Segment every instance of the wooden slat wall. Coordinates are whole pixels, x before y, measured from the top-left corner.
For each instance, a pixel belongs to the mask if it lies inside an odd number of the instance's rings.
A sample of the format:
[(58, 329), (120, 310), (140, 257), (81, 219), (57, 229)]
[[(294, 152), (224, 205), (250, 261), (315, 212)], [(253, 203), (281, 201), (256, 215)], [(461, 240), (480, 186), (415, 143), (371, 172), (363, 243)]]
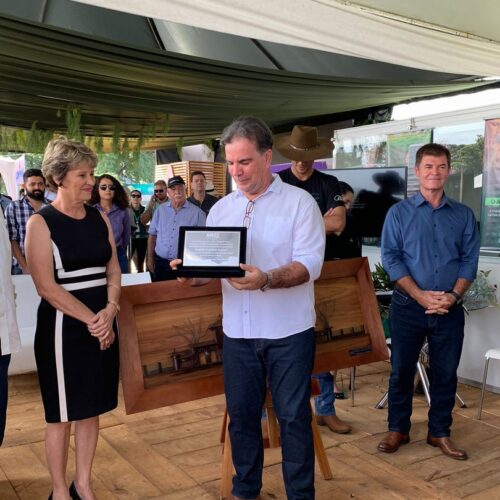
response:
[(188, 197), (191, 193), (190, 184), (190, 176), (191, 172), (199, 170), (205, 174), (207, 181), (212, 181), (217, 195), (223, 197), (226, 193), (226, 166), (224, 163), (195, 161), (185, 161), (183, 162), (177, 162), (168, 164), (156, 165), (155, 170), (155, 181), (163, 179), (166, 180), (174, 175), (179, 175), (185, 180), (187, 189)]

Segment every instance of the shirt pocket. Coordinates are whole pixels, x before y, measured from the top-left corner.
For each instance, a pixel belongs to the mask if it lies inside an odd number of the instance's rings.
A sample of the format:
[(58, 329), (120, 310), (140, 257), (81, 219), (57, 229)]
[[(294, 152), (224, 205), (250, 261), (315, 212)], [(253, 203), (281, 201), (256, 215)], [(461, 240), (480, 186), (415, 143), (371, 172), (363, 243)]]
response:
[(292, 236), (291, 225), (292, 227), (292, 221), (291, 217), (283, 216), (267, 216), (265, 220), (263, 235), (263, 240), (271, 244), (282, 245), (291, 242)]

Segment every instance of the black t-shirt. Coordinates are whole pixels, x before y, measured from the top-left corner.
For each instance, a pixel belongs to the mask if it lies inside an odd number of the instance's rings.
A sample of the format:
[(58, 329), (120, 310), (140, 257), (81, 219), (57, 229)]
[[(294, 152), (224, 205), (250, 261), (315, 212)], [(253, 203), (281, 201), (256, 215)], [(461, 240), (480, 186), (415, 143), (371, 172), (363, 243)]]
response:
[(282, 180), (287, 183), (303, 189), (310, 193), (316, 201), (323, 216), (329, 209), (340, 206), (344, 206), (339, 183), (336, 177), (325, 174), (313, 169), (313, 174), (308, 179), (304, 181), (299, 180), (293, 173), (291, 168), (278, 172)]
[[(306, 180), (302, 181), (295, 176), (290, 168), (278, 173), (282, 180), (287, 183), (303, 189), (310, 193), (317, 202), (323, 216), (329, 209), (344, 206), (339, 183), (336, 177), (325, 174), (318, 171), (314, 170), (312, 175)], [(332, 260), (339, 257), (335, 255), (334, 247), (339, 244), (335, 239), (335, 235), (327, 235), (326, 239), (325, 260)]]
[(356, 233), (354, 220), (348, 213), (346, 216), (346, 225), (344, 231), (339, 235), (328, 235), (327, 240), (325, 255), (329, 257), (325, 260), (341, 259), (358, 257), (362, 257), (362, 240)]
[(202, 203), (201, 203), (192, 196), (188, 197), (187, 200), (204, 211), (207, 216), (209, 212), (213, 205), (220, 199), (209, 194), (205, 194), (205, 197)]

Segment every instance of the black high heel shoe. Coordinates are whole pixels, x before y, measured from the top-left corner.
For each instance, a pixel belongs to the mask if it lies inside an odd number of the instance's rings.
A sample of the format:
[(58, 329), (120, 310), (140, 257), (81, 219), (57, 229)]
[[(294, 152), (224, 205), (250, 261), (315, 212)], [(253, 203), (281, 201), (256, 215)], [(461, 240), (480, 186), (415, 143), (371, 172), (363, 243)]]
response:
[[(82, 500), (82, 499), (78, 493), (75, 486), (74, 481), (73, 481), (70, 486), (69, 489), (69, 493), (72, 500)], [(50, 497), (49, 500), (51, 500)]]

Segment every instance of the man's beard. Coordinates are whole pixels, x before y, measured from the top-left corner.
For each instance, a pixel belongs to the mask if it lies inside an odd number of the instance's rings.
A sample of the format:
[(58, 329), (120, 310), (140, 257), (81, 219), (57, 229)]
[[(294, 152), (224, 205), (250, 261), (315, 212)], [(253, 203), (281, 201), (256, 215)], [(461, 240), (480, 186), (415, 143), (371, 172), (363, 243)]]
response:
[(27, 191), (26, 194), (28, 197), (34, 200), (38, 201), (42, 201), (44, 198), (44, 191), (40, 190), (35, 190), (31, 191)]

